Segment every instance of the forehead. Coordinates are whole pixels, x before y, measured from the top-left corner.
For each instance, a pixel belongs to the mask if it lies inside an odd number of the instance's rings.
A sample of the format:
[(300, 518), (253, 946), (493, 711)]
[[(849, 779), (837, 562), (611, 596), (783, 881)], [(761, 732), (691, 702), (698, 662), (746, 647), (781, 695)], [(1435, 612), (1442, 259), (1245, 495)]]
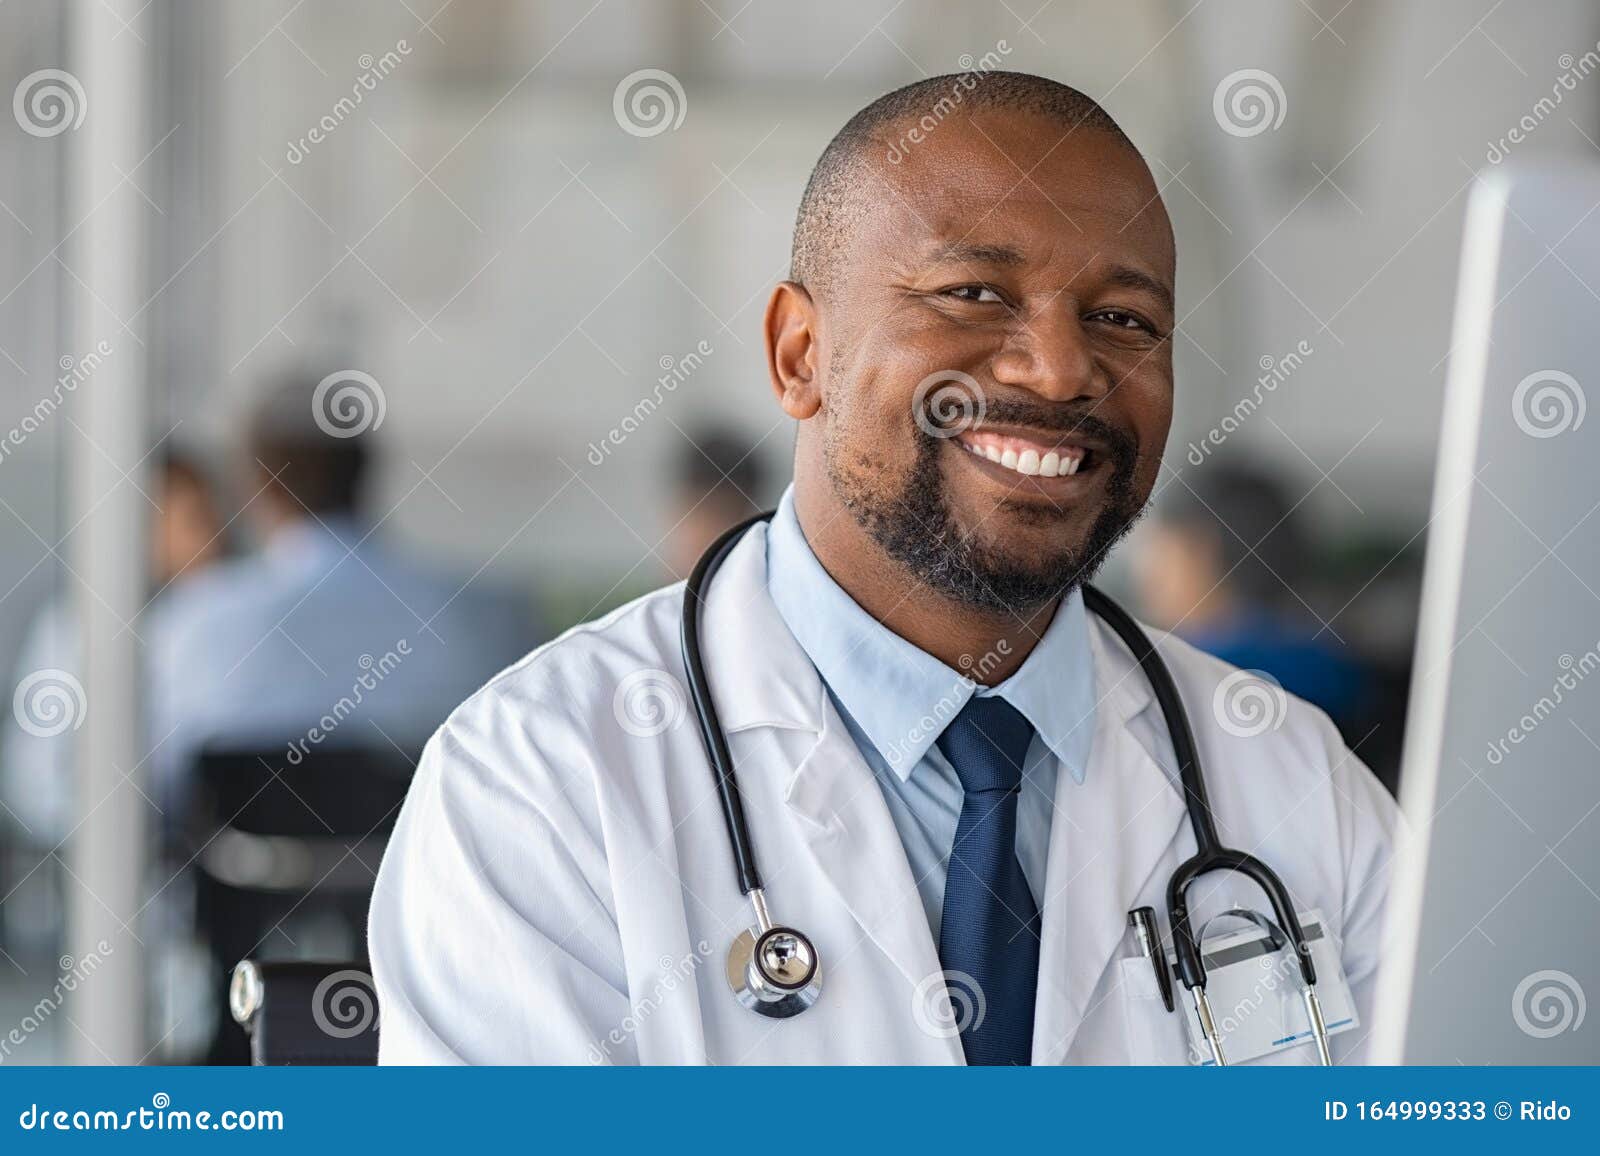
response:
[(1100, 258), (1134, 264), (1171, 283), (1176, 262), (1171, 226), (1149, 170), (1133, 149), (1109, 132), (1036, 114), (982, 110), (948, 119), (912, 141), (907, 134), (915, 121), (889, 125), (879, 135), (878, 147), (868, 146), (864, 177), (868, 209), (860, 219), (854, 250), (858, 259), (869, 259), (887, 249), (901, 255), (957, 241), (1017, 249), (1031, 261)]

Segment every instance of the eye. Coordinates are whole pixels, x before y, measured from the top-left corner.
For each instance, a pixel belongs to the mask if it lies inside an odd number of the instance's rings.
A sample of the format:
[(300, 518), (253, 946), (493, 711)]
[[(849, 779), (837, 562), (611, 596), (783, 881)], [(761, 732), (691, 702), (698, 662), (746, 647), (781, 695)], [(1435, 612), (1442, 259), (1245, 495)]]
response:
[(941, 295), (965, 302), (976, 303), (1002, 303), (1002, 299), (992, 288), (979, 284), (970, 284), (953, 287), (942, 291)]
[(1143, 331), (1155, 335), (1155, 327), (1135, 313), (1118, 309), (1107, 309), (1095, 312), (1091, 317), (1103, 320), (1118, 328)]

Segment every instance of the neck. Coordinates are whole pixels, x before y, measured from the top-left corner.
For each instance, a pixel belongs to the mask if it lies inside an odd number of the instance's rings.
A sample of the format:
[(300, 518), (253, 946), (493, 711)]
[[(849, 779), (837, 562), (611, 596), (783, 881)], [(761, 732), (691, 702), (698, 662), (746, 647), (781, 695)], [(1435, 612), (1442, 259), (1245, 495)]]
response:
[(891, 559), (842, 507), (818, 509), (796, 488), (796, 511), (804, 536), (825, 570), (852, 599), (887, 629), (980, 684), (997, 685), (1019, 669), (1053, 618), (1059, 599), (1018, 615), (978, 609), (949, 598)]

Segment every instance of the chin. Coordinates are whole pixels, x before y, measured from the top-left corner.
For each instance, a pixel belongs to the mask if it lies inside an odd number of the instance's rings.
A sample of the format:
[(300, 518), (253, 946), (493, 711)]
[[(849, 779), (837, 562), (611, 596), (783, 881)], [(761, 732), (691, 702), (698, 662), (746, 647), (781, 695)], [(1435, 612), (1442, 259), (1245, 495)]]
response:
[(975, 548), (997, 556), (1008, 557), (1020, 565), (1036, 564), (1041, 554), (1052, 556), (1074, 556), (1087, 548), (1094, 529), (1106, 512), (1102, 504), (1088, 510), (1078, 503), (1068, 506), (1035, 496), (1016, 494), (996, 500), (988, 495), (974, 496), (966, 501), (956, 521)]

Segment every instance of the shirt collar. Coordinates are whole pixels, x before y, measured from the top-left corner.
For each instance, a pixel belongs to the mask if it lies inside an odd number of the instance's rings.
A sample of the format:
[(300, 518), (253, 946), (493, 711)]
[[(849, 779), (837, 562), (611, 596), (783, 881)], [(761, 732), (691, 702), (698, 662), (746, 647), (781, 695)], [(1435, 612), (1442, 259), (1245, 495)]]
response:
[(307, 558), (337, 553), (342, 555), (349, 552), (362, 540), (364, 533), (361, 523), (352, 516), (332, 514), (319, 517), (308, 515), (298, 518), (276, 529), (265, 543), (264, 552), (268, 557), (292, 564)]
[[(971, 678), (911, 644), (874, 619), (832, 579), (810, 548), (795, 514), (792, 487), (784, 494), (767, 535), (768, 592), (787, 626), (817, 670), (838, 705), (900, 778), (906, 779), (973, 694), (1001, 696), (1027, 718), (1045, 744), (1079, 784), (1083, 781), (1093, 733), (1095, 702), (1092, 659), (1086, 613), (1079, 591), (1063, 599), (1045, 632), (1019, 669), (997, 687), (980, 687)], [(982, 667), (985, 658), (974, 658), (973, 667)]]

